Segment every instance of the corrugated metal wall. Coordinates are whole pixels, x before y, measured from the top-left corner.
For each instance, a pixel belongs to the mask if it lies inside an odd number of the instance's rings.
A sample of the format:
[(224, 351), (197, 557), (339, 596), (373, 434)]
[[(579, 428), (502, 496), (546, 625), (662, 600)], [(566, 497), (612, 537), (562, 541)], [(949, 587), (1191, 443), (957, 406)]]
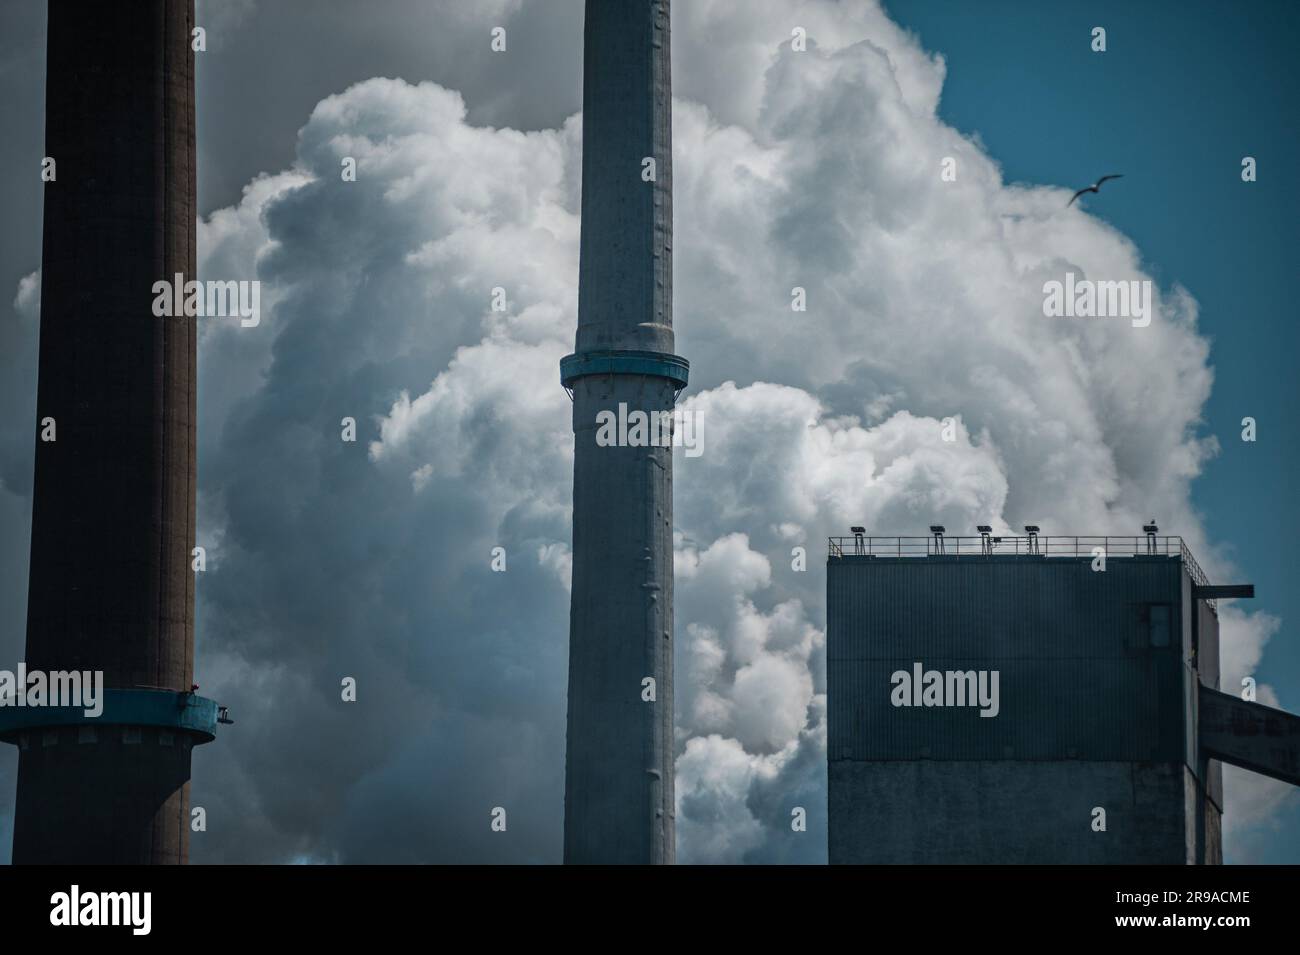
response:
[[(1197, 601), (1195, 635), (1196, 657), (1200, 682), (1212, 689), (1220, 689), (1224, 692), (1239, 695), (1242, 689), (1239, 685), (1220, 687), (1219, 630), (1219, 621), (1217, 613), (1206, 601)], [(1197, 776), (1203, 780), (1209, 798), (1220, 812), (1223, 805), (1222, 763), (1217, 760), (1205, 760), (1197, 765)]]
[[(828, 756), (830, 760), (1056, 760), (1061, 759), (1182, 762), (1185, 750), (1182, 567), (1176, 556), (1110, 558), (1105, 572), (1092, 571), (1090, 558), (993, 556), (902, 558), (845, 557), (827, 561)], [(891, 675), (920, 661), (927, 670), (999, 670), (999, 715), (981, 718), (978, 707), (894, 707), (891, 702)], [(1153, 632), (1151, 606), (1168, 608), (1167, 642)]]

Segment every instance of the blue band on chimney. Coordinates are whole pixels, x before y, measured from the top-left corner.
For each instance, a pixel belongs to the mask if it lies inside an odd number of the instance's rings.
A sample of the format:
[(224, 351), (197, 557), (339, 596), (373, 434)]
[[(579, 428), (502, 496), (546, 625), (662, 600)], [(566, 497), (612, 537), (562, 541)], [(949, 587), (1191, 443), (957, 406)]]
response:
[(127, 726), (156, 727), (191, 734), (196, 745), (214, 740), (218, 718), (218, 704), (213, 700), (191, 693), (149, 689), (104, 689), (102, 713), (96, 717), (87, 716), (82, 706), (17, 706), (12, 703), (0, 707), (0, 741), (15, 742), (17, 733), (67, 726)]
[(562, 385), (568, 389), (579, 377), (608, 374), (622, 374), (645, 375), (666, 378), (676, 383), (680, 389), (687, 386), (689, 374), (689, 361), (679, 356), (663, 352), (623, 350), (586, 351), (561, 358), (560, 366)]

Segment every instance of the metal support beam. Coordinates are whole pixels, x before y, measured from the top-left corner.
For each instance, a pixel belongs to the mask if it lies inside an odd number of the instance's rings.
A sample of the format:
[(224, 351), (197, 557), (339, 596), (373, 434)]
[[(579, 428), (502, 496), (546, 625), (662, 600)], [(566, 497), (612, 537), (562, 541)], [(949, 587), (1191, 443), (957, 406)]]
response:
[(1253, 584), (1235, 584), (1231, 585), (1194, 585), (1193, 594), (1196, 599), (1246, 598), (1253, 598), (1255, 594)]
[(1300, 716), (1200, 686), (1198, 732), (1203, 755), (1296, 785), (1300, 785)]

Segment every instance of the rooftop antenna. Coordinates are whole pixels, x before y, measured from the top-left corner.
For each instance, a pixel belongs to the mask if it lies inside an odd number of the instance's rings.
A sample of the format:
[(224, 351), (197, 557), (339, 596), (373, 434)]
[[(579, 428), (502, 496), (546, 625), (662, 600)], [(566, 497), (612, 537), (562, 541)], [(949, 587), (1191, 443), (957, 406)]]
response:
[(1143, 526), (1143, 530), (1146, 534), (1147, 540), (1147, 551), (1148, 555), (1152, 555), (1156, 554), (1156, 534), (1159, 530), (1153, 517), (1149, 523)]
[(928, 528), (934, 537), (934, 548), (933, 553), (937, 554), (941, 554), (945, 553), (943, 536), (946, 528), (942, 525), (932, 525)]

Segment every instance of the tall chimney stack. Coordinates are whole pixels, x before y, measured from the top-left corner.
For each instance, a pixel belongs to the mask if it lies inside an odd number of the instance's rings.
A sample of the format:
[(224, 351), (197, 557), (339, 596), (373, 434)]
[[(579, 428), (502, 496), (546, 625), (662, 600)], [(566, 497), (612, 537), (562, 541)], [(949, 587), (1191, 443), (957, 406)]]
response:
[(674, 860), (672, 447), (668, 446), (608, 446), (597, 441), (598, 415), (670, 414), (687, 378), (688, 362), (675, 355), (672, 322), (672, 202), (670, 13), (668, 0), (587, 0), (585, 11), (582, 200), (578, 329), (575, 353), (561, 360), (562, 383), (572, 392), (575, 453), (564, 857), (567, 863), (671, 864)]
[(0, 710), (0, 737), (20, 747), (13, 853), (14, 863), (185, 863), (188, 856), (191, 746), (213, 739), (217, 705), (193, 694), (195, 494), (195, 319), (153, 315), (154, 282), (196, 279), (196, 219), (193, 0), (133, 0), (124, 4), (49, 0), (45, 153), (57, 163), (45, 190), (37, 417), (53, 420), (53, 433), (37, 436), (26, 652), (27, 671), (103, 671), (103, 714), (90, 718), (77, 706)]

